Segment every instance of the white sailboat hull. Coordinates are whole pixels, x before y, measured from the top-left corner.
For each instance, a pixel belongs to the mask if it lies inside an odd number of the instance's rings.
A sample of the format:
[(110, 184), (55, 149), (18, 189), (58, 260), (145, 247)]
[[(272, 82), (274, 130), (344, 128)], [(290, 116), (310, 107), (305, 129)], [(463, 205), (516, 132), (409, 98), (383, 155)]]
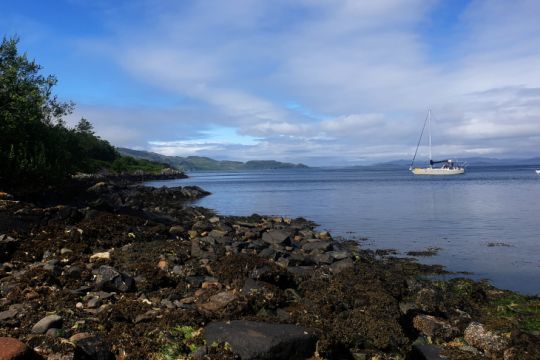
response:
[(539, 175), (540, 175), (540, 170), (536, 170), (536, 174)]
[(414, 175), (429, 175), (442, 176), (455, 175), (464, 174), (465, 170), (464, 168), (459, 167), (457, 168), (450, 168), (452, 169), (446, 168), (412, 168), (411, 171)]

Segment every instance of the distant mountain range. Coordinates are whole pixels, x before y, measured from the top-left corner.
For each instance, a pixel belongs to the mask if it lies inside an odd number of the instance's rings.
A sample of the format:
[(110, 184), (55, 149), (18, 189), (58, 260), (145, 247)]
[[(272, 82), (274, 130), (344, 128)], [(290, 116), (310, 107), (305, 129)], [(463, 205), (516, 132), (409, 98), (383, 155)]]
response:
[(121, 155), (128, 156), (139, 159), (144, 159), (167, 164), (177, 169), (185, 171), (217, 170), (257, 170), (278, 169), (301, 168), (308, 168), (303, 164), (296, 164), (280, 162), (272, 160), (256, 160), (245, 162), (235, 161), (217, 160), (206, 157), (194, 156), (183, 157), (177, 156), (167, 156), (151, 152), (136, 150), (125, 148), (117, 148)]
[[(466, 158), (462, 158), (456, 159), (465, 163), (469, 166), (536, 166), (540, 167), (540, 157), (528, 158), (525, 159), (521, 158), (506, 159), (502, 159), (483, 157), (470, 157)], [(410, 165), (411, 160), (394, 160), (396, 161), (391, 161), (377, 164), (377, 166), (406, 166)], [(423, 163), (422, 161), (418, 161), (414, 163), (418, 165)], [(425, 160), (424, 163), (428, 163)]]

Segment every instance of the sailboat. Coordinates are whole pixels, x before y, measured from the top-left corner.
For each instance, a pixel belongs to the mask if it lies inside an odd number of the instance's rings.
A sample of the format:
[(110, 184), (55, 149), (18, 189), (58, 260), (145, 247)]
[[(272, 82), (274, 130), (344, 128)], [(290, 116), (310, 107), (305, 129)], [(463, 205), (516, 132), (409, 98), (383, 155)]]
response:
[[(431, 110), (428, 110), (428, 113), (422, 129), (415, 153), (409, 169), (414, 175), (455, 175), (464, 174), (466, 168), (461, 164), (456, 162), (450, 159), (435, 161), (432, 158), (432, 152), (431, 148), (432, 144), (431, 137)], [(414, 163), (422, 138), (424, 131), (426, 127), (426, 123), (428, 127), (429, 141), (429, 166), (424, 168), (418, 167), (413, 167)], [(433, 167), (437, 164), (441, 164), (441, 167)]]

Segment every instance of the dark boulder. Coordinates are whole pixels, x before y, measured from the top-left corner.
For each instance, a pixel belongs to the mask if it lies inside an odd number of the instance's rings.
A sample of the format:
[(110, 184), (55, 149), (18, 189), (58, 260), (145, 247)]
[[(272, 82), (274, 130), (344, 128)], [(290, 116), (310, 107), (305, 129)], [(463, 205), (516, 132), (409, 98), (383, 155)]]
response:
[(114, 356), (110, 350), (107, 344), (100, 338), (96, 336), (89, 336), (91, 337), (86, 337), (77, 341), (74, 353), (73, 360), (113, 360)]
[(204, 337), (209, 345), (215, 342), (222, 343), (227, 342), (231, 347), (233, 352), (239, 355), (242, 360), (256, 359), (260, 360), (269, 359), (306, 359), (314, 355), (317, 339), (312, 332), (296, 325), (284, 324), (273, 324), (240, 320), (227, 322), (217, 322), (211, 323), (204, 328)]
[(127, 292), (131, 291), (135, 289), (135, 280), (130, 276), (124, 273), (118, 271), (112, 267), (106, 265), (102, 265), (99, 269), (92, 271), (96, 276), (96, 288), (99, 290)]
[(290, 234), (287, 232), (280, 230), (270, 230), (270, 231), (263, 233), (262, 240), (267, 243), (275, 245), (286, 245), (290, 244)]

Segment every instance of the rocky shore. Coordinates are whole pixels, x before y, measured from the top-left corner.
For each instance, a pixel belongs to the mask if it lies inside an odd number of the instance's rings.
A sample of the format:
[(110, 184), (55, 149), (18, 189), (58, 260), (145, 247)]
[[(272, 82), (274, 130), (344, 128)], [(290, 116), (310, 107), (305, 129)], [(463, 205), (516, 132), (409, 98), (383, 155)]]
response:
[(540, 299), (497, 289), (486, 283), (460, 279), (446, 281), (428, 280), (429, 275), (445, 273), (442, 268), (393, 257), (384, 251), (362, 250), (356, 242), (336, 239), (307, 220), (253, 215), (249, 217), (218, 216), (208, 209), (189, 206), (190, 201), (209, 194), (198, 187), (153, 188), (107, 179), (78, 179), (65, 191), (54, 191), (40, 196), (0, 194), (0, 359), (175, 359), (179, 358), (224, 359), (540, 359)]

